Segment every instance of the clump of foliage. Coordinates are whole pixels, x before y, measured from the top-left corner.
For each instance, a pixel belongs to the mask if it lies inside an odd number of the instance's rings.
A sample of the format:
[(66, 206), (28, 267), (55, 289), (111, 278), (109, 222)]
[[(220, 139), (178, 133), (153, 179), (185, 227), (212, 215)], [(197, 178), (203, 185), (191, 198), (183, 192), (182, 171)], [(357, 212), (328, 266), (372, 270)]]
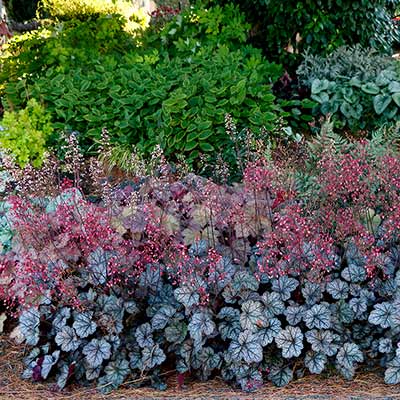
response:
[[(204, 380), (216, 374), (248, 391), (254, 390), (268, 380), (280, 387), (304, 373), (318, 374), (334, 366), (346, 379), (351, 379), (361, 363), (385, 367), (385, 381), (390, 384), (400, 383), (398, 346), (400, 325), (398, 297), (400, 213), (395, 206), (400, 198), (400, 157), (394, 153), (377, 154), (369, 142), (349, 143), (343, 150), (327, 142), (318, 153), (308, 156), (309, 167), (302, 166), (302, 177), (291, 169), (290, 161), (270, 163), (259, 157), (245, 167), (242, 185), (220, 185), (193, 175), (176, 180), (169, 166), (161, 163), (152, 176), (143, 176), (113, 188), (101, 178), (103, 195), (91, 203), (72, 180), (62, 180), (62, 191), (55, 191), (54, 179), (46, 174), (50, 186), (37, 190), (20, 182), (16, 192), (6, 198), (12, 209), (10, 220), (13, 230), (12, 249), (1, 256), (0, 271), (2, 295), (19, 307), (19, 328), (31, 350), (25, 360), (27, 368), (23, 376), (38, 382), (55, 377), (59, 389), (74, 380), (81, 383), (96, 382), (101, 391), (107, 392), (121, 385), (126, 379), (163, 389), (162, 372), (174, 366), (180, 374), (192, 375)], [(20, 177), (31, 182), (26, 170)], [(80, 159), (75, 150), (73, 160)]]
[(241, 127), (248, 126), (259, 132), (261, 128), (272, 130), (279, 111), (274, 102), (275, 98), (271, 92), (271, 84), (280, 74), (281, 70), (279, 66), (267, 63), (255, 49), (231, 51), (222, 45), (218, 50), (211, 47), (201, 48), (188, 59), (184, 57), (166, 58), (156, 51), (143, 55), (128, 55), (124, 62), (117, 63), (112, 58), (93, 60), (90, 71), (85, 67), (78, 67), (66, 73), (60, 73), (55, 69), (49, 69), (46, 75), (16, 93), (13, 97), (13, 105), (19, 100), (22, 105), (26, 96), (36, 98), (45, 103), (57, 128), (75, 130), (81, 132), (81, 143), (87, 148), (100, 138), (102, 127), (107, 127), (116, 143), (136, 145), (141, 152), (149, 153), (156, 144), (162, 144), (167, 156), (186, 155), (189, 162), (198, 158), (200, 152), (212, 152), (216, 149), (229, 145), (229, 137), (225, 134), (224, 121), (225, 114), (229, 112)]
[(44, 107), (34, 99), (29, 100), (25, 109), (19, 111), (11, 112), (6, 111), (1, 121), (0, 134), (0, 146), (13, 155), (18, 164), (22, 167), (29, 163), (36, 167), (41, 166), (46, 149), (46, 143), (50, 138), (53, 132), (53, 128), (49, 113), (45, 111)]
[[(392, 20), (393, 9), (399, 4), (398, 0), (389, 3), (385, 0), (363, 0), (355, 1), (343, 0), (328, 1), (314, 0), (305, 2), (272, 0), (267, 2), (263, 0), (243, 0), (237, 2), (253, 25), (252, 36), (252, 42), (265, 49), (269, 58), (278, 60), (286, 65), (296, 64), (300, 59), (299, 55), (308, 47), (313, 54), (326, 54), (343, 45), (353, 45), (359, 43), (364, 47), (373, 47), (391, 54), (393, 44), (400, 34)], [(229, 2), (224, 0), (210, 0), (211, 4)]]
[(315, 56), (306, 54), (303, 62), (297, 71), (300, 82), (311, 90), (311, 98), (318, 103), (317, 112), (325, 116), (333, 114), (333, 120), (341, 127), (346, 126), (354, 131), (362, 129), (373, 129), (387, 123), (393, 123), (399, 120), (400, 94), (400, 76), (396, 68), (396, 60), (381, 55), (369, 49), (363, 49), (359, 46), (349, 48), (345, 47), (339, 49), (327, 57)]

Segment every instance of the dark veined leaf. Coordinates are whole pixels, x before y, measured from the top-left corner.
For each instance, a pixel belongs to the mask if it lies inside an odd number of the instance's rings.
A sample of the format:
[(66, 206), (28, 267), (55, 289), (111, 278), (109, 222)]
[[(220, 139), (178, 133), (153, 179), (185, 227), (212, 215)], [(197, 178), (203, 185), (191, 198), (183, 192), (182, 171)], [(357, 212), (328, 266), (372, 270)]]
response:
[(136, 339), (139, 346), (143, 348), (147, 347), (151, 347), (155, 344), (154, 343), (151, 324), (147, 323), (145, 323), (141, 325), (136, 329)]
[(289, 324), (294, 326), (300, 323), (304, 316), (305, 311), (305, 307), (304, 306), (296, 305), (291, 305), (293, 306), (289, 306), (286, 308), (284, 313)]
[(388, 368), (385, 370), (385, 374), (384, 379), (386, 384), (396, 384), (400, 383), (400, 358), (397, 356), (387, 364)]
[(352, 323), (354, 319), (354, 313), (349, 304), (343, 301), (341, 301), (336, 304), (336, 315), (339, 319), (342, 322), (348, 324)]
[(203, 336), (208, 336), (212, 334), (216, 328), (215, 324), (212, 320), (211, 315), (206, 311), (195, 312), (192, 317), (188, 326), (189, 331), (191, 336), (195, 341), (195, 343), (199, 344)]
[(310, 372), (315, 374), (319, 374), (324, 370), (326, 362), (327, 362), (327, 357), (326, 355), (322, 353), (318, 353), (313, 351), (309, 351), (306, 355), (305, 360), (305, 365), (309, 370)]
[(320, 284), (315, 283), (307, 281), (302, 289), (302, 293), (305, 300), (308, 305), (313, 305), (320, 301), (322, 297), (322, 292)]
[(68, 380), (72, 374), (72, 370), (74, 369), (74, 364), (72, 365), (65, 364), (61, 366), (60, 371), (60, 372), (57, 377), (57, 386), (60, 390), (64, 389), (68, 381)]
[(81, 343), (81, 341), (77, 336), (74, 329), (73, 328), (68, 326), (64, 326), (60, 331), (58, 331), (55, 337), (55, 342), (56, 342), (58, 346), (60, 346), (62, 351), (69, 352), (74, 351), (78, 349)]
[(135, 301), (131, 300), (129, 301), (125, 301), (124, 304), (124, 308), (127, 313), (133, 315), (137, 315), (135, 314), (139, 313), (139, 309)]
[(345, 299), (348, 297), (349, 285), (345, 282), (339, 279), (334, 279), (334, 280), (328, 283), (326, 289), (329, 294), (335, 299), (338, 300)]
[(232, 341), (229, 347), (229, 352), (231, 357), (234, 361), (238, 362), (242, 360), (246, 362), (246, 363), (261, 362), (263, 358), (263, 350), (261, 345), (259, 336), (256, 334), (254, 334), (250, 331), (246, 330), (246, 331), (240, 333), (238, 339)]
[(189, 250), (189, 254), (193, 256), (203, 257), (207, 255), (209, 248), (209, 242), (204, 239), (200, 239), (202, 240), (197, 240), (190, 246)]
[(129, 353), (130, 361), (130, 368), (132, 369), (136, 369), (143, 370), (142, 355), (139, 348), (137, 346), (133, 351)]
[(290, 297), (292, 292), (296, 289), (298, 285), (298, 281), (296, 279), (288, 277), (289, 276), (283, 276), (281, 277), (273, 280), (272, 283), (272, 290), (276, 292), (280, 297), (281, 300), (284, 301), (288, 300)]
[(352, 369), (355, 363), (362, 362), (364, 358), (362, 353), (358, 346), (354, 343), (345, 343), (339, 350), (336, 358), (338, 363), (346, 369)]
[(109, 359), (111, 355), (111, 345), (104, 339), (92, 339), (83, 349), (82, 351), (85, 356), (86, 360), (91, 367), (95, 368), (101, 365), (103, 361)]
[(307, 342), (311, 344), (312, 350), (318, 353), (322, 353), (328, 356), (332, 356), (336, 354), (338, 347), (334, 342), (334, 336), (331, 331), (327, 330), (317, 330), (313, 329), (313, 330), (306, 332), (305, 335)]
[(180, 343), (184, 341), (186, 337), (188, 329), (186, 323), (183, 322), (175, 319), (172, 323), (165, 328), (165, 339), (171, 343)]
[(329, 329), (331, 325), (331, 315), (330, 311), (328, 307), (322, 304), (316, 304), (310, 309), (305, 312), (304, 316), (304, 320), (308, 328), (311, 329), (315, 328), (320, 329)]
[(365, 298), (353, 298), (349, 301), (349, 305), (351, 309), (352, 309), (354, 313), (356, 318), (360, 318), (361, 317), (363, 313), (367, 311), (367, 302)]
[[(202, 369), (203, 377), (207, 377), (209, 375), (209, 371), (211, 371), (219, 366), (221, 359), (220, 355), (216, 353), (211, 347), (203, 347), (201, 352), (194, 355), (192, 362), (192, 366), (197, 369)], [(206, 374), (204, 374), (204, 370), (208, 370)]]
[(273, 342), (274, 338), (278, 335), (281, 330), (281, 321), (276, 318), (272, 318), (274, 319), (269, 320), (269, 324), (268, 328), (264, 328), (260, 329), (257, 333), (260, 339), (260, 344), (264, 347)]
[(259, 389), (263, 384), (263, 379), (262, 374), (260, 371), (252, 369), (249, 373), (242, 377), (238, 379), (238, 383), (240, 384), (242, 390), (249, 393), (249, 392), (253, 392)]
[(392, 304), (388, 302), (384, 302), (379, 304), (374, 305), (374, 309), (371, 312), (369, 316), (368, 321), (372, 324), (380, 326), (383, 328), (387, 328), (391, 326), (393, 322), (392, 321), (392, 316), (395, 310)]
[(85, 375), (87, 380), (95, 380), (99, 378), (100, 374), (102, 371), (102, 366), (99, 366), (95, 368), (92, 367), (86, 363), (85, 364), (85, 368), (86, 370)]
[(169, 305), (163, 305), (156, 313), (153, 317), (151, 323), (153, 329), (164, 329), (165, 327), (170, 321), (176, 312), (176, 310), (173, 306)]
[(92, 320), (93, 314), (93, 312), (74, 312), (74, 318), (73, 327), (80, 338), (85, 338), (89, 336), (95, 332), (97, 328), (97, 324)]
[(253, 332), (257, 330), (257, 329), (266, 325), (267, 321), (263, 312), (264, 311), (263, 306), (260, 302), (251, 300), (243, 303), (242, 306), (242, 312), (240, 316), (240, 323), (243, 330), (249, 330)]
[(60, 353), (59, 349), (58, 351), (53, 352), (52, 355), (45, 355), (43, 359), (43, 361), (41, 365), (41, 375), (44, 380), (47, 379), (48, 376), (50, 372), (53, 367), (58, 361)]
[(265, 313), (267, 318), (271, 318), (275, 316), (281, 315), (284, 312), (285, 308), (283, 301), (281, 299), (279, 294), (275, 292), (266, 292), (262, 295), (261, 299), (265, 306)]
[(19, 318), (19, 326), (21, 333), (24, 337), (27, 344), (32, 346), (36, 345), (39, 341), (39, 334), (40, 314), (39, 310), (32, 308), (23, 311)]
[(99, 247), (88, 255), (89, 282), (95, 285), (101, 285), (107, 282), (107, 270), (109, 262), (111, 258), (111, 253), (106, 252), (103, 248)]
[(223, 321), (218, 324), (218, 329), (220, 333), (223, 340), (230, 339), (237, 339), (239, 334), (241, 330), (240, 321), (240, 314), (239, 310), (229, 307), (223, 307), (219, 313), (217, 317)]
[(196, 288), (190, 285), (182, 285), (182, 286), (176, 289), (175, 288), (174, 294), (177, 301), (181, 303), (187, 308), (193, 307), (194, 305), (198, 304), (200, 300), (200, 296)]
[(109, 393), (113, 389), (118, 388), (124, 381), (130, 372), (129, 362), (125, 359), (120, 359), (108, 363), (104, 369), (105, 375), (99, 379), (99, 389), (104, 393)]
[(379, 352), (382, 353), (391, 353), (392, 349), (393, 349), (392, 340), (389, 338), (380, 338), (379, 341)]
[(160, 365), (166, 360), (166, 356), (162, 349), (160, 348), (158, 344), (154, 345), (156, 346), (151, 347), (147, 347), (142, 350), (142, 368), (148, 370), (152, 369), (158, 365)]
[(349, 263), (348, 267), (344, 268), (342, 272), (342, 277), (347, 281), (352, 283), (363, 282), (366, 278), (366, 271), (363, 265), (360, 265), (356, 263)]
[(276, 337), (275, 341), (278, 347), (282, 350), (282, 354), (284, 358), (288, 358), (297, 357), (300, 355), (303, 348), (303, 335), (300, 329), (301, 328), (289, 326), (283, 330), (282, 329)]
[(54, 319), (52, 322), (52, 326), (53, 326), (56, 332), (60, 331), (66, 324), (71, 315), (71, 309), (68, 307), (63, 307), (58, 310)]
[(284, 368), (276, 367), (273, 366), (270, 370), (269, 375), (268, 373), (268, 378), (275, 386), (282, 387), (288, 384), (293, 378), (293, 374), (292, 370), (288, 367)]
[(246, 271), (238, 271), (234, 276), (233, 282), (232, 283), (232, 287), (238, 292), (244, 289), (247, 289), (253, 291), (257, 291), (259, 286), (259, 283), (255, 276)]

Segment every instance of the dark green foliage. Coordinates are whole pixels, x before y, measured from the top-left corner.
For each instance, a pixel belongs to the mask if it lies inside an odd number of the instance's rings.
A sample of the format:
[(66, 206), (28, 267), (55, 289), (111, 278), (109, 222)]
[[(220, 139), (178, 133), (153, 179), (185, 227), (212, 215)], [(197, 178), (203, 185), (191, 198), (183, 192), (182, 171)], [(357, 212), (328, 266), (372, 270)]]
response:
[[(328, 0), (287, 1), (273, 0), (242, 0), (237, 2), (245, 12), (249, 20), (253, 23), (252, 41), (264, 49), (272, 59), (278, 59), (286, 65), (290, 65), (293, 61), (300, 60), (298, 54), (309, 47), (313, 54), (326, 54), (345, 44), (352, 45), (358, 43), (366, 47), (371, 46), (384, 51), (390, 54), (392, 45), (399, 35), (391, 19), (393, 8), (400, 3), (396, 0), (389, 5), (387, 0)], [(226, 3), (224, 0), (211, 0), (210, 3)]]
[(2, 2), (5, 4), (8, 13), (8, 17), (13, 20), (17, 22), (24, 22), (33, 19), (36, 15), (36, 11), (38, 3), (38, 0), (6, 0)]

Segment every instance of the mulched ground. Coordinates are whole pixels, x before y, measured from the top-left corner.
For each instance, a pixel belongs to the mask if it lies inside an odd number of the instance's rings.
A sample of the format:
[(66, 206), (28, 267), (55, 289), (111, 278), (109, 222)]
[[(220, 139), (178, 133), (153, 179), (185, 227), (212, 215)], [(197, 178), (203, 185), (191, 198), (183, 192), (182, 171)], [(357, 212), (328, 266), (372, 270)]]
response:
[(386, 400), (400, 399), (400, 385), (390, 386), (384, 384), (381, 374), (377, 373), (359, 373), (353, 382), (346, 382), (338, 376), (326, 377), (309, 376), (295, 381), (284, 388), (277, 388), (268, 383), (255, 394), (248, 394), (234, 390), (220, 380), (214, 380), (206, 383), (188, 382), (187, 387), (178, 391), (176, 387), (176, 377), (172, 372), (168, 379), (170, 389), (163, 392), (147, 389), (135, 389), (129, 388), (129, 382), (116, 391), (108, 395), (99, 394), (94, 388), (84, 388), (74, 387), (61, 393), (53, 392), (50, 384), (36, 384), (20, 379), (20, 374), (23, 368), (21, 359), (24, 351), (23, 347), (16, 345), (5, 337), (0, 337), (0, 400), (131, 400), (265, 400), (373, 400), (377, 399)]

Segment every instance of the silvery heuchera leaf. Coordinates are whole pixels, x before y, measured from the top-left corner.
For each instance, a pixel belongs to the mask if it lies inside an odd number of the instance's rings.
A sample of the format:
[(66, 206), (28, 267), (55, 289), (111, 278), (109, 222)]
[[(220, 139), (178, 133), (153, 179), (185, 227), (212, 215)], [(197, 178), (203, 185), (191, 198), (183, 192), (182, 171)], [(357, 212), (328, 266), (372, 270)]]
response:
[(74, 351), (78, 349), (81, 343), (81, 341), (77, 336), (74, 329), (73, 328), (68, 326), (63, 326), (62, 329), (58, 331), (55, 337), (55, 341), (58, 346), (60, 346), (62, 351), (69, 352)]
[(363, 265), (361, 265), (354, 263), (350, 263), (349, 262), (348, 267), (344, 268), (341, 274), (341, 275), (346, 281), (354, 283), (363, 282), (366, 278), (366, 271)]
[(86, 368), (85, 375), (87, 380), (94, 380), (98, 378), (99, 377), (102, 370), (102, 366), (97, 366), (99, 367), (94, 368), (90, 366), (85, 363), (85, 370)]
[(138, 314), (140, 310), (139, 309), (135, 301), (131, 300), (124, 302), (124, 307), (125, 311), (129, 314), (134, 315)]
[(384, 258), (383, 265), (383, 271), (385, 275), (390, 277), (394, 277), (395, 271), (399, 270), (400, 264), (400, 248), (395, 246), (392, 246), (389, 251)]
[(230, 339), (236, 339), (241, 331), (240, 321), (239, 323), (240, 314), (239, 310), (229, 307), (223, 307), (219, 313), (217, 317), (223, 321), (218, 324), (218, 329), (220, 333), (223, 340)]
[(238, 271), (234, 276), (234, 278), (232, 284), (233, 289), (238, 292), (244, 289), (247, 289), (253, 291), (257, 291), (259, 286), (259, 283), (257, 279), (253, 275), (246, 271)]
[(163, 273), (163, 268), (161, 264), (149, 264), (140, 276), (139, 281), (139, 286), (143, 287), (143, 288), (152, 290), (153, 291), (158, 291), (162, 287), (163, 281), (162, 277)]
[(394, 312), (394, 308), (392, 304), (388, 302), (384, 302), (379, 304), (374, 305), (374, 309), (371, 312), (369, 316), (368, 321), (372, 324), (380, 326), (383, 328), (387, 328), (391, 326), (392, 322), (392, 316)]
[(360, 318), (361, 317), (363, 313), (367, 311), (367, 303), (365, 299), (361, 298), (352, 298), (349, 303), (350, 308), (352, 309), (354, 313), (356, 318)]
[(268, 378), (275, 386), (282, 387), (288, 384), (293, 378), (293, 374), (292, 370), (288, 367), (284, 368), (278, 367), (276, 367), (272, 366), (269, 373)]
[(397, 355), (393, 360), (390, 361), (387, 365), (388, 368), (385, 370), (385, 374), (384, 379), (386, 384), (396, 384), (400, 383), (400, 359)]
[(27, 344), (33, 346), (35, 346), (39, 341), (39, 335), (40, 313), (36, 308), (31, 308), (23, 311), (19, 318), (19, 326), (21, 333), (24, 337)]
[(99, 247), (89, 254), (88, 259), (89, 282), (95, 285), (103, 285), (107, 280), (107, 270), (109, 262), (112, 257), (111, 253), (106, 251), (103, 248)]
[(190, 285), (186, 284), (178, 288), (174, 291), (175, 298), (187, 308), (191, 308), (193, 306), (198, 304), (200, 300), (200, 296), (199, 293), (196, 288)]
[(336, 364), (336, 368), (346, 380), (352, 380), (354, 377), (356, 366), (348, 367), (346, 367), (340, 364)]
[(52, 355), (45, 355), (43, 359), (43, 361), (41, 365), (41, 375), (43, 379), (47, 379), (48, 376), (52, 368), (57, 362), (59, 358), (60, 352), (59, 350), (54, 352), (53, 351)]
[(300, 355), (303, 348), (303, 335), (300, 329), (301, 328), (289, 326), (285, 329), (280, 331), (278, 335), (274, 338), (277, 345), (282, 351), (282, 357), (287, 358), (297, 357)]
[(95, 332), (97, 328), (97, 324), (92, 320), (93, 314), (93, 312), (74, 312), (74, 318), (73, 327), (80, 338), (85, 338), (89, 336)]
[[(218, 367), (220, 363), (221, 359), (220, 355), (216, 353), (211, 347), (203, 347), (200, 353), (194, 354), (192, 362), (192, 366), (197, 369), (206, 370), (209, 372)], [(206, 377), (210, 374), (208, 373), (202, 376)]]
[(161, 365), (166, 359), (166, 356), (163, 351), (159, 346), (157, 343), (155, 346), (151, 347), (147, 347), (142, 350), (142, 368), (145, 369), (149, 370), (157, 366), (157, 365)]
[(23, 360), (25, 366), (29, 366), (32, 362), (38, 358), (41, 352), (41, 351), (39, 347), (34, 347), (30, 352)]
[(291, 278), (287, 276), (283, 276), (279, 278), (272, 280), (272, 290), (279, 294), (281, 300), (284, 301), (288, 300), (290, 297), (292, 292), (296, 289), (299, 284), (297, 280), (293, 278)]
[(67, 320), (70, 318), (71, 314), (71, 309), (68, 307), (61, 307), (56, 313), (54, 320), (52, 321), (52, 325), (57, 333), (59, 331), (66, 325)]
[(322, 304), (317, 304), (310, 309), (305, 312), (304, 316), (304, 320), (308, 328), (311, 329), (315, 328), (320, 329), (329, 329), (331, 325), (331, 315), (330, 311), (328, 307)]
[(132, 369), (136, 369), (143, 370), (142, 355), (139, 349), (140, 348), (136, 348), (131, 352), (129, 353), (130, 361), (130, 368)]
[(259, 336), (256, 334), (254, 334), (250, 331), (246, 330), (246, 331), (240, 333), (238, 339), (232, 341), (229, 347), (229, 352), (233, 360), (237, 362), (244, 360), (246, 363), (261, 362), (263, 358), (263, 350), (261, 345)]
[(274, 318), (269, 321), (269, 325), (268, 328), (264, 328), (260, 329), (257, 333), (260, 339), (260, 344), (264, 347), (273, 342), (274, 339), (278, 334), (281, 330), (281, 321), (276, 318)]
[(334, 336), (331, 331), (325, 330), (316, 330), (314, 329), (305, 333), (306, 340), (310, 343), (312, 348), (315, 352), (322, 353), (326, 354), (327, 356), (331, 356), (335, 355), (338, 349), (338, 346), (334, 344)]
[(118, 388), (124, 381), (130, 372), (129, 362), (125, 359), (121, 358), (123, 359), (118, 359), (114, 361), (109, 362), (104, 369), (105, 374), (99, 381), (99, 386), (100, 390), (103, 388), (107, 387), (107, 394), (109, 390)]
[(286, 308), (284, 313), (289, 324), (294, 326), (300, 323), (303, 318), (304, 318), (305, 308), (304, 306), (296, 305), (291, 305), (293, 306), (289, 306)]
[(311, 306), (319, 302), (322, 298), (322, 292), (320, 284), (315, 283), (307, 281), (306, 281), (303, 288), (302, 289), (302, 294), (306, 302), (306, 304)]
[(208, 282), (216, 284), (218, 289), (221, 290), (228, 284), (232, 281), (234, 275), (237, 269), (236, 265), (232, 263), (232, 257), (223, 256), (220, 261), (218, 261), (213, 270), (209, 272)]
[(326, 362), (327, 362), (327, 357), (326, 355), (322, 353), (318, 353), (313, 351), (309, 351), (306, 355), (305, 360), (305, 365), (309, 370), (310, 372), (315, 374), (319, 374), (324, 370)]
[(60, 205), (70, 205), (68, 206), (78, 205), (80, 200), (82, 199), (82, 195), (80, 191), (78, 189), (74, 188), (71, 188), (64, 190), (61, 194), (54, 198), (47, 204), (46, 209), (46, 213), (54, 213)]
[(188, 326), (189, 331), (191, 336), (194, 340), (198, 346), (201, 342), (203, 336), (208, 336), (212, 334), (216, 328), (215, 324), (212, 320), (210, 314), (206, 311), (195, 312), (192, 317)]
[(353, 322), (354, 320), (354, 313), (349, 304), (343, 301), (341, 301), (336, 304), (336, 314), (339, 318), (339, 319), (342, 323), (349, 324)]
[(123, 299), (114, 295), (103, 295), (98, 296), (97, 302), (100, 308), (102, 309), (103, 313), (108, 314), (117, 320), (121, 320), (124, 314), (125, 308)]
[(60, 372), (57, 377), (57, 385), (60, 390), (64, 389), (70, 376), (70, 368), (68, 364), (61, 365)]
[(104, 339), (92, 339), (83, 349), (82, 351), (85, 356), (86, 360), (91, 367), (95, 368), (101, 365), (103, 361), (110, 358), (111, 354), (111, 345)]
[(247, 301), (242, 304), (242, 312), (240, 316), (240, 323), (243, 330), (249, 330), (253, 332), (262, 327), (266, 325), (267, 321), (264, 315), (263, 310), (264, 312), (263, 306), (260, 302), (254, 301)]
[(186, 323), (180, 321), (176, 319), (174, 319), (171, 324), (166, 327), (165, 330), (165, 337), (168, 342), (178, 344), (176, 343), (180, 343), (184, 341), (186, 337), (188, 329)]
[(176, 310), (173, 306), (169, 305), (162, 305), (158, 310), (153, 317), (151, 322), (152, 328), (156, 330), (163, 329), (164, 329), (171, 320), (175, 314)]
[(391, 352), (393, 348), (392, 344), (392, 340), (388, 338), (380, 338), (379, 341), (379, 352), (382, 353), (389, 353)]
[(343, 281), (339, 279), (334, 279), (334, 280), (328, 283), (327, 284), (326, 289), (329, 294), (335, 299), (337, 300), (346, 299), (348, 296), (349, 287), (348, 283)]
[(136, 339), (139, 346), (143, 348), (148, 347), (152, 347), (154, 344), (153, 336), (152, 331), (151, 325), (149, 323), (145, 323), (141, 325), (136, 329)]
[(109, 334), (105, 336), (104, 335), (104, 339), (108, 341), (107, 342), (111, 344), (113, 353), (114, 352), (117, 352), (121, 345), (121, 340), (119, 336), (117, 335)]
[(278, 293), (274, 292), (266, 292), (262, 295), (261, 299), (265, 306), (265, 314), (267, 318), (271, 318), (275, 316), (281, 315), (284, 312), (285, 308), (283, 301), (280, 299), (280, 295)]
[(346, 369), (352, 369), (357, 362), (362, 362), (364, 358), (362, 353), (359, 348), (355, 343), (345, 343), (340, 349), (337, 355), (337, 362)]
[(193, 256), (202, 257), (203, 257), (207, 256), (209, 245), (208, 241), (204, 239), (203, 239), (195, 241), (190, 247), (189, 250), (189, 254)]

